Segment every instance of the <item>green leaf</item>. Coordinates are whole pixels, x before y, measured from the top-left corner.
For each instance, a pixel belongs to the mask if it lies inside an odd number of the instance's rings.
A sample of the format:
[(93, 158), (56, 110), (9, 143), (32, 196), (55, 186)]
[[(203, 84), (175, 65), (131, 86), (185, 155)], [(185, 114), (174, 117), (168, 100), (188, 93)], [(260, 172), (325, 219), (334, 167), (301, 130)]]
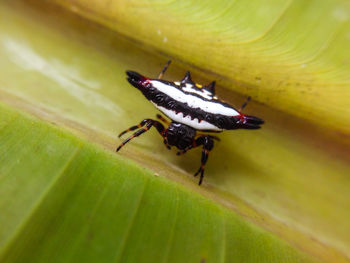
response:
[(157, 176), (132, 162), (72, 136), (63, 131), (13, 111), (0, 105), (1, 119), (0, 145), (1, 143), (0, 176), (0, 208), (2, 212), (0, 216), (0, 262), (202, 262), (257, 262), (305, 262), (305, 257), (270, 234), (246, 222), (236, 214), (206, 198), (162, 177)]
[[(282, 10), (290, 10), (288, 6), (271, 3), (264, 12), (259, 9), (258, 3), (252, 2), (247, 10), (255, 13), (266, 12), (272, 16), (260, 15), (248, 25), (251, 16), (242, 8), (235, 10), (240, 16), (235, 20), (231, 13), (221, 14), (220, 6), (190, 12), (196, 7), (190, 1), (186, 9), (180, 4), (127, 4), (118, 1), (119, 10), (110, 6), (103, 12), (116, 12), (118, 24), (108, 21), (120, 31), (146, 43), (131, 41), (105, 28), (77, 17), (51, 4), (38, 1), (13, 1), (0, 4), (0, 100), (12, 107), (34, 114), (46, 123), (35, 121), (2, 105), (1, 111), (0, 208), (0, 242), (0, 261), (11, 262), (85, 261), (156, 262), (199, 262), (204, 259), (208, 262), (304, 262), (308, 261), (347, 262), (349, 257), (350, 231), (346, 218), (350, 217), (348, 140), (338, 135), (327, 114), (328, 129), (315, 125), (318, 107), (311, 105), (310, 123), (296, 117), (305, 112), (306, 99), (296, 111), (295, 86), (284, 87), (292, 96), (272, 95), (269, 84), (285, 77), (287, 63), (270, 68), (279, 74), (268, 74), (269, 59), (279, 60), (284, 53), (272, 56), (282, 45), (267, 54), (265, 64), (236, 51), (237, 58), (227, 61), (236, 65), (218, 63), (226, 50), (213, 44), (198, 45), (195, 41), (217, 41), (223, 31), (216, 31), (210, 21), (222, 21), (215, 26), (229, 30), (226, 20), (208, 20), (206, 29), (215, 35), (198, 34), (194, 42), (188, 41), (189, 31), (180, 32), (181, 21), (194, 27), (202, 27), (202, 23), (196, 24), (206, 13), (229, 19), (242, 27), (240, 34), (232, 35), (228, 30), (225, 36), (242, 41), (253, 35), (257, 36), (268, 26), (279, 25), (281, 19), (275, 19)], [(274, 102), (268, 106), (252, 102), (246, 111), (267, 120), (261, 131), (237, 131), (224, 133), (210, 156), (203, 187), (199, 187), (192, 176), (200, 163), (200, 150), (178, 157), (164, 147), (157, 132), (151, 131), (124, 147), (120, 154), (109, 153), (97, 146), (113, 151), (120, 142), (116, 135), (121, 131), (145, 118), (153, 117), (156, 112), (152, 105), (125, 81), (125, 70), (132, 69), (154, 78), (168, 59), (146, 46), (157, 46), (160, 50), (190, 64), (202, 67), (204, 72), (175, 60), (165, 77), (176, 81), (188, 70), (194, 71), (194, 79), (200, 83), (210, 80), (205, 70), (212, 69), (223, 76), (249, 62), (249, 70), (240, 72), (233, 80), (237, 86), (228, 78), (221, 80), (218, 90), (220, 96), (234, 104), (241, 104), (245, 98), (231, 91), (238, 88), (242, 94), (253, 94), (257, 100)], [(104, 2), (91, 2), (90, 13), (81, 5), (70, 6), (76, 11), (103, 22), (97, 12)], [(153, 32), (154, 22), (161, 26), (161, 33), (173, 34), (170, 47), (161, 45), (164, 35), (157, 41), (158, 31)], [(248, 83), (258, 81), (257, 74), (267, 74), (269, 82), (262, 81), (257, 89)], [(47, 121), (73, 131), (74, 136), (50, 126)], [(289, 80), (298, 81), (300, 71), (290, 71)], [(194, 14), (192, 20), (180, 13), (184, 11)], [(276, 111), (277, 102), (285, 106)], [(302, 82), (300, 89), (307, 89), (307, 84)], [(173, 17), (164, 8), (172, 10)], [(262, 49), (250, 49), (253, 53)]]

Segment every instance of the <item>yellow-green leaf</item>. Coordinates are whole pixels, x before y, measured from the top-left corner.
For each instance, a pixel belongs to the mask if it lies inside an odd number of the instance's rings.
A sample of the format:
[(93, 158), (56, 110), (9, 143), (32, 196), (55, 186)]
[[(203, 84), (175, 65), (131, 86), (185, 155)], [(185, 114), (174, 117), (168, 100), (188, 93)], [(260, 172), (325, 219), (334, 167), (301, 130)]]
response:
[[(22, 262), (23, 258), (46, 262), (48, 258), (58, 261), (111, 261), (111, 253), (121, 262), (146, 260), (168, 253), (173, 262), (199, 262), (204, 258), (209, 262), (218, 258), (227, 262), (295, 262), (302, 261), (349, 262), (350, 228), (346, 219), (350, 217), (349, 190), (349, 140), (343, 135), (347, 133), (346, 114), (340, 114), (347, 99), (346, 90), (323, 118), (316, 117), (327, 107), (310, 103), (309, 99), (316, 100), (318, 92), (325, 96), (328, 87), (311, 94), (297, 96), (298, 91), (318, 86), (308, 77), (327, 73), (325, 68), (311, 75), (305, 70), (294, 70), (293, 60), (308, 55), (313, 50), (295, 46), (295, 53), (285, 53), (283, 49), (293, 33), (283, 33), (286, 44), (278, 43), (284, 39), (278, 35), (265, 45), (247, 48), (268, 28), (283, 27), (283, 17), (293, 10), (295, 18), (305, 11), (305, 17), (312, 20), (312, 9), (327, 11), (324, 2), (316, 9), (313, 2), (270, 3), (263, 12), (258, 1), (227, 3), (227, 12), (206, 2), (129, 2), (110, 3), (108, 9), (103, 1), (89, 2), (89, 6), (70, 2), (71, 9), (110, 26), (139, 41), (131, 41), (107, 29), (73, 15), (55, 5), (38, 1), (12, 1), (0, 4), (0, 100), (13, 107), (27, 111), (44, 120), (67, 128), (82, 140), (60, 132), (47, 125), (19, 117), (10, 122), (15, 113), (5, 107), (1, 113), (2, 132), (0, 136), (3, 146), (1, 175), (10, 180), (0, 182), (3, 198), (0, 230), (2, 259)], [(194, 79), (200, 83), (219, 78), (218, 94), (237, 106), (245, 99), (231, 89), (250, 95), (265, 104), (250, 103), (246, 111), (265, 119), (266, 123), (260, 131), (232, 131), (220, 135), (222, 141), (216, 145), (207, 165), (204, 185), (200, 187), (192, 176), (200, 163), (200, 149), (179, 157), (165, 148), (157, 132), (151, 131), (126, 146), (120, 154), (132, 159), (150, 170), (142, 172), (140, 166), (85, 143), (86, 139), (102, 145), (113, 152), (120, 141), (116, 135), (122, 130), (156, 114), (152, 105), (125, 81), (125, 70), (131, 69), (155, 78), (168, 58), (158, 54), (157, 50), (176, 58), (166, 75), (169, 80), (179, 80), (186, 70), (194, 71)], [(131, 238), (125, 240), (118, 235), (128, 227), (114, 223), (120, 208), (127, 213), (138, 213), (130, 228)], [(240, 47), (231, 56), (220, 42), (220, 37), (241, 41)], [(167, 228), (176, 210), (184, 221), (174, 230)], [(127, 197), (118, 202), (118, 192), (124, 183), (128, 183)], [(137, 212), (133, 209), (145, 193), (147, 202)], [(164, 240), (171, 242), (166, 253), (160, 247)], [(24, 187), (16, 178), (35, 181)], [(174, 189), (184, 191), (181, 199), (176, 199)], [(173, 207), (181, 201), (185, 202), (181, 212)], [(343, 75), (335, 75), (326, 81), (341, 80)], [(227, 50), (238, 46), (226, 41)], [(292, 9), (296, 4), (310, 9)], [(259, 52), (266, 53), (265, 61), (261, 55), (251, 55)], [(163, 223), (150, 226), (153, 219)], [(343, 117), (343, 126), (334, 125)], [(104, 190), (114, 192), (104, 198)], [(105, 19), (110, 12), (115, 12), (115, 16)], [(69, 164), (67, 174), (60, 172)], [(39, 241), (43, 248), (35, 251)], [(241, 16), (229, 16), (232, 11)], [(286, 75), (293, 85), (287, 85)], [(24, 200), (18, 207), (12, 204)], [(129, 216), (123, 223), (132, 222)], [(200, 27), (204, 34), (196, 34)], [(291, 58), (282, 63), (288, 54)], [(224, 225), (227, 232), (222, 237)], [(336, 64), (329, 63), (331, 70)], [(177, 253), (185, 258), (176, 258)], [(331, 120), (336, 112), (339, 116)], [(271, 45), (271, 51), (264, 50)]]

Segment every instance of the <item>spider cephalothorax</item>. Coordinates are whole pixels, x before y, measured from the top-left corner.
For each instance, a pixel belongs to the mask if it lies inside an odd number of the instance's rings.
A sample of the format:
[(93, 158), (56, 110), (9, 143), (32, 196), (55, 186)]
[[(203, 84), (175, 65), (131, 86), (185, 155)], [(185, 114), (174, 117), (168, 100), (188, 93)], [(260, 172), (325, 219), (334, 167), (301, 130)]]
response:
[(206, 86), (202, 86), (193, 82), (188, 71), (181, 82), (170, 82), (161, 79), (170, 63), (170, 60), (164, 68), (157, 79), (150, 79), (138, 73), (131, 71), (126, 72), (128, 76), (127, 80), (135, 87), (139, 89), (147, 99), (153, 103), (159, 110), (172, 120), (170, 124), (162, 117), (158, 113), (157, 118), (169, 126), (166, 129), (163, 124), (157, 120), (147, 119), (142, 120), (139, 125), (133, 126), (119, 135), (119, 137), (127, 132), (140, 129), (124, 141), (117, 149), (117, 151), (129, 141), (145, 132), (154, 126), (163, 138), (165, 145), (170, 149), (172, 145), (176, 147), (181, 151), (177, 154), (182, 154), (195, 147), (203, 146), (201, 164), (195, 176), (200, 173), (199, 186), (202, 182), (204, 174), (204, 167), (208, 158), (209, 151), (213, 148), (216, 137), (211, 135), (197, 135), (197, 130), (204, 132), (221, 132), (225, 130), (240, 129), (258, 129), (263, 122), (262, 120), (256, 117), (243, 114), (240, 111), (246, 106), (247, 102), (243, 104), (239, 111), (230, 105), (218, 99), (215, 95), (215, 81)]

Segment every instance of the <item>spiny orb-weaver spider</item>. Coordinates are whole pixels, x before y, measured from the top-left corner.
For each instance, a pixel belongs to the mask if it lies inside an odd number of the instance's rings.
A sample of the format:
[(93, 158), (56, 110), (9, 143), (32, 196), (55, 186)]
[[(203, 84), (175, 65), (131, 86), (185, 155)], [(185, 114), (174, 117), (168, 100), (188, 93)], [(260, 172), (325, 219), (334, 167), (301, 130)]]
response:
[(138, 129), (135, 133), (122, 142), (116, 151), (118, 152), (122, 147), (132, 139), (144, 133), (154, 126), (162, 137), (167, 148), (171, 150), (171, 146), (175, 146), (180, 150), (176, 155), (180, 155), (195, 147), (202, 146), (201, 166), (193, 176), (200, 174), (199, 185), (203, 182), (204, 169), (208, 156), (214, 145), (214, 140), (220, 140), (215, 136), (205, 134), (197, 135), (197, 131), (206, 132), (221, 132), (225, 130), (242, 129), (259, 129), (261, 124), (265, 122), (257, 117), (246, 115), (241, 112), (250, 100), (250, 96), (239, 110), (220, 100), (215, 95), (215, 80), (205, 87), (195, 83), (191, 80), (190, 72), (187, 72), (181, 82), (173, 82), (162, 80), (164, 74), (171, 62), (169, 60), (159, 75), (157, 79), (151, 79), (133, 71), (125, 71), (128, 76), (127, 80), (135, 87), (140, 90), (149, 101), (164, 114), (173, 121), (169, 124), (161, 115), (157, 114), (157, 118), (168, 126), (166, 129), (161, 122), (151, 119), (144, 119), (138, 124), (120, 133), (119, 137), (130, 131)]

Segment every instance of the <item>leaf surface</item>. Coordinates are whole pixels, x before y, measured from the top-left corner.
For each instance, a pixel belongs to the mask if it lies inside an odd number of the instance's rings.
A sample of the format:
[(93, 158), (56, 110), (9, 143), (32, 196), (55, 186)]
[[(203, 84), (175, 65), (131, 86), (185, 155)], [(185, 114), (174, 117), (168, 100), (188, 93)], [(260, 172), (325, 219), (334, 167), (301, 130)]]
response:
[[(26, 121), (5, 107), (1, 115), (3, 148), (1, 174), (5, 177), (0, 195), (7, 196), (1, 206), (4, 210), (0, 244), (3, 260), (22, 262), (24, 257), (33, 255), (33, 262), (47, 262), (49, 257), (61, 262), (83, 260), (107, 260), (140, 262), (142, 255), (145, 260), (160, 257), (166, 262), (187, 262), (176, 257), (180, 254), (191, 262), (220, 258), (224, 262), (282, 262), (310, 261), (309, 257), (326, 262), (348, 262), (350, 228), (345, 218), (349, 218), (349, 154), (347, 137), (341, 136), (330, 127), (326, 129), (266, 105), (251, 103), (246, 111), (267, 120), (264, 128), (258, 131), (237, 131), (224, 133), (210, 156), (203, 187), (196, 187), (197, 179), (192, 178), (200, 163), (200, 150), (193, 151), (180, 158), (165, 148), (156, 132), (152, 131), (128, 144), (120, 154), (138, 162), (143, 168), (123, 158), (109, 154), (84, 142), (90, 140), (113, 152), (120, 142), (115, 135), (145, 118), (153, 117), (156, 112), (152, 105), (125, 81), (125, 70), (134, 70), (155, 78), (167, 59), (157, 52), (106, 29), (72, 15), (54, 5), (15, 1), (0, 4), (1, 19), (0, 28), (0, 99), (7, 104), (35, 115), (42, 120), (66, 127), (82, 140), (58, 131), (42, 123)], [(231, 85), (224, 79), (217, 88), (219, 95), (235, 105), (240, 105), (245, 98), (231, 90)], [(171, 80), (179, 80), (190, 67), (176, 60), (165, 76)], [(195, 68), (193, 78), (201, 84), (208, 80)], [(165, 243), (165, 249), (150, 250)], [(242, 39), (253, 33), (241, 32)], [(275, 234), (278, 238), (266, 233), (265, 229)], [(189, 230), (197, 234), (189, 236)], [(24, 170), (29, 177), (23, 178)], [(44, 244), (38, 251), (38, 244)], [(190, 60), (183, 60), (194, 65)]]

